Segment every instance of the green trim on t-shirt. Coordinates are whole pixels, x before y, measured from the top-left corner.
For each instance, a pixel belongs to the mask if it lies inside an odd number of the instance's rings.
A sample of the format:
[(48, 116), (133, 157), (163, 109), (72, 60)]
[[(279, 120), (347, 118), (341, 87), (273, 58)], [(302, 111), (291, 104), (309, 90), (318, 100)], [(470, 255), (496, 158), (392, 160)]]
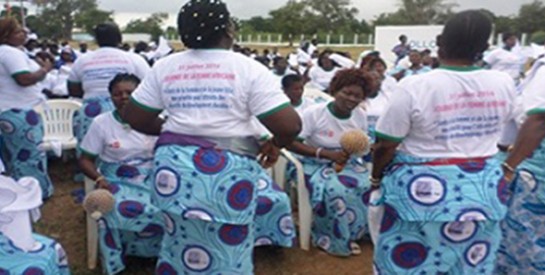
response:
[(379, 132), (375, 130), (375, 136), (378, 138), (399, 143), (400, 143), (404, 140), (402, 139), (404, 138), (396, 137)]
[(19, 75), (26, 74), (30, 73), (30, 71), (25, 71), (27, 70), (23, 71), (16, 72), (12, 74), (11, 75), (12, 78), (14, 78)]
[(295, 140), (302, 143), (306, 140), (305, 139), (301, 137), (297, 137)]
[(81, 82), (79, 81), (68, 80), (66, 81), (70, 84), (81, 84)]
[(338, 119), (345, 120), (349, 119), (351, 116), (351, 112), (349, 116), (344, 117), (340, 115), (335, 113), (334, 108), (334, 101), (333, 101), (329, 103), (328, 102), (327, 108), (334, 117)]
[(288, 107), (290, 107), (290, 103), (284, 103), (268, 111), (257, 116), (257, 118), (261, 120), (282, 110)]
[(442, 69), (454, 71), (461, 72), (465, 72), (481, 70), (483, 69), (482, 67), (474, 66), (452, 66), (442, 65), (438, 68)]
[(527, 113), (527, 115), (529, 115), (544, 114), (545, 112), (545, 108), (536, 108), (529, 110)]
[(303, 99), (301, 99), (298, 103), (294, 104), (291, 105), (294, 107), (298, 107), (302, 105), (303, 103)]
[(81, 151), (81, 153), (87, 156), (94, 158), (98, 157), (98, 154), (90, 153), (92, 152), (87, 151), (80, 146), (78, 146)]
[(155, 108), (146, 105), (139, 102), (133, 97), (131, 95), (130, 100), (132, 102), (139, 107), (144, 110), (148, 112), (160, 112), (163, 110)]

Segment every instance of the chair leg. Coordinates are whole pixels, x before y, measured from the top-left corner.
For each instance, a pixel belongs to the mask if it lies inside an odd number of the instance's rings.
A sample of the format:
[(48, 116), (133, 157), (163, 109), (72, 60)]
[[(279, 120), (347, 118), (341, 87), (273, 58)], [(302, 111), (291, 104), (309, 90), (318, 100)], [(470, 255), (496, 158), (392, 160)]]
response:
[[(87, 249), (88, 267), (91, 271), (95, 269), (97, 265), (98, 251), (98, 230), (97, 221), (92, 218), (89, 214), (86, 214), (87, 226)], [(94, 189), (93, 183), (87, 178), (85, 178), (85, 192), (86, 194)]]

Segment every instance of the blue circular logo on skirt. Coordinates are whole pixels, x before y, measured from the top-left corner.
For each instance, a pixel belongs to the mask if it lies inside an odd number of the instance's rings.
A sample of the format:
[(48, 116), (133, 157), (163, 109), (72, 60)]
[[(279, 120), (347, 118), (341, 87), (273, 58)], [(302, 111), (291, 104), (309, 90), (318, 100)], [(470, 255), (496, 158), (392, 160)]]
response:
[(143, 213), (145, 209), (144, 205), (136, 201), (132, 201), (128, 200), (124, 201), (119, 204), (118, 209), (119, 212), (123, 217), (131, 219), (139, 216)]
[(234, 209), (240, 211), (245, 210), (249, 206), (252, 201), (253, 197), (254, 187), (252, 183), (248, 181), (241, 181), (234, 184), (229, 190), (227, 196), (227, 201), (229, 206)]
[(234, 246), (242, 244), (246, 239), (248, 235), (249, 232), (248, 225), (235, 225), (226, 224), (222, 225), (219, 231), (219, 236), (222, 241), (227, 244), (230, 245)]
[(196, 168), (201, 172), (205, 174), (216, 174), (222, 171), (226, 167), (227, 163), (227, 158), (224, 152), (219, 150), (211, 149), (201, 149), (197, 150), (197, 151), (193, 157), (193, 161)]
[(409, 242), (405, 243), (402, 243), (396, 246), (392, 251), (391, 257), (394, 263), (398, 266), (405, 269), (410, 269), (414, 268), (423, 264), (427, 258), (428, 252), (426, 248), (423, 244), (415, 242)]

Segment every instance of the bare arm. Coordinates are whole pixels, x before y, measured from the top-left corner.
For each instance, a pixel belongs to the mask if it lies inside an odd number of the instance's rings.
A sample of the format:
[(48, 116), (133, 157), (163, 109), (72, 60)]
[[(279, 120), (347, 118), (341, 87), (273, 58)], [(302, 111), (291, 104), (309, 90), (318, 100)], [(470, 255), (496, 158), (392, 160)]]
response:
[(124, 113), (122, 115), (123, 119), (135, 130), (142, 133), (149, 135), (156, 136), (160, 135), (162, 127), (164, 120), (159, 117), (160, 111), (146, 110), (136, 104), (131, 100), (128, 104), (124, 109)]
[(80, 98), (84, 97), (83, 96), (83, 90), (82, 85), (81, 83), (67, 82), (67, 86), (68, 90), (70, 96)]
[(279, 111), (267, 116), (263, 118), (259, 118), (260, 122), (273, 134), (274, 138), (275, 145), (280, 147), (284, 147), (292, 143), (301, 131), (302, 123), (300, 117), (293, 108), (294, 107), (289, 106)]
[(40, 69), (34, 72), (28, 72), (15, 75), (14, 78), (17, 84), (24, 87), (31, 86), (43, 80), (51, 69), (53, 68), (53, 64), (47, 59), (45, 60), (39, 59), (35, 60), (42, 66)]
[[(509, 156), (505, 162), (511, 167), (515, 168), (523, 161), (533, 153), (539, 146), (545, 137), (545, 113), (530, 115), (524, 123), (520, 129), (519, 134), (515, 143), (514, 149)], [(512, 178), (513, 174), (511, 171), (507, 171), (503, 170), (508, 179)]]
[(343, 151), (336, 151), (324, 149), (320, 149), (303, 143), (299, 141), (295, 141), (287, 147), (287, 149), (298, 154), (303, 156), (316, 158), (316, 157), (325, 159), (341, 164), (347, 162), (349, 155)]
[(372, 177), (376, 179), (382, 179), (383, 175), (385, 169), (392, 161), (395, 155), (396, 150), (399, 144), (398, 142), (384, 140), (379, 138), (377, 143), (375, 143), (373, 153), (373, 164)]
[(82, 154), (78, 160), (79, 166), (82, 171), (85, 175), (86, 176), (95, 182), (99, 188), (103, 188), (105, 189), (107, 188), (109, 184), (105, 178), (99, 173), (95, 164), (96, 157), (93, 157), (89, 155), (83, 154)]

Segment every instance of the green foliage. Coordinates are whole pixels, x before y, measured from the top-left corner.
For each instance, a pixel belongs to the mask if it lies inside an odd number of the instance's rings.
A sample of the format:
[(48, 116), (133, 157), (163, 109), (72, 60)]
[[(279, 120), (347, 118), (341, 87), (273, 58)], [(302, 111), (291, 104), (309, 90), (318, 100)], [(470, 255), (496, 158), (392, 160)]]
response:
[(22, 22), (22, 13), (24, 13), (26, 15), (28, 13), (28, 9), (24, 7), (22, 11), (20, 6), (11, 6), (9, 13), (8, 15), (8, 10), (5, 9), (0, 12), (0, 17), (4, 17), (9, 16), (15, 17), (19, 22)]
[(161, 27), (162, 23), (168, 18), (168, 13), (155, 13), (151, 15), (151, 16), (144, 20), (140, 19), (132, 20), (128, 23), (123, 32), (130, 33), (146, 33), (151, 35), (153, 40), (157, 40), (160, 36), (164, 34), (163, 30)]
[(453, 12), (452, 9), (457, 5), (443, 0), (399, 0), (398, 5), (399, 7), (397, 11), (390, 13), (384, 13), (379, 15), (374, 21), (374, 26), (381, 25), (420, 25), (443, 24)]
[(97, 0), (50, 0), (46, 1), (33, 1), (38, 7), (38, 15), (27, 19), (29, 27), (41, 37), (49, 37), (59, 39), (71, 39), (73, 27), (79, 27), (89, 31), (97, 24), (107, 21), (112, 21), (112, 13), (104, 11), (98, 9)]
[(542, 1), (536, 0), (532, 3), (521, 6), (518, 17), (518, 31), (524, 33), (533, 33), (540, 30), (545, 30), (545, 6)]
[(545, 45), (545, 31), (538, 31), (534, 33), (533, 33), (531, 37), (531, 42), (540, 45)]

